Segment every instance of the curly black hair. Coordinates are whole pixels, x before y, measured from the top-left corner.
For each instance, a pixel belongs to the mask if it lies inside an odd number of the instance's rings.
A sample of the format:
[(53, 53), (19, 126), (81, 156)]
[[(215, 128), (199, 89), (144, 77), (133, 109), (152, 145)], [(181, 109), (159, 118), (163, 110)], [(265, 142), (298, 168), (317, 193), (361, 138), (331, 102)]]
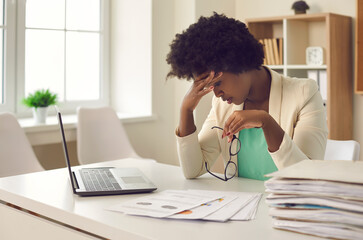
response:
[(237, 74), (253, 69), (257, 69), (263, 64), (264, 54), (262, 44), (258, 42), (248, 30), (245, 24), (235, 19), (226, 17), (224, 14), (218, 14), (216, 12), (210, 17), (200, 17), (198, 21), (180, 34), (176, 34), (175, 38), (170, 45), (171, 49), (166, 58), (167, 63), (171, 65), (171, 69), (166, 78), (172, 77), (183, 78), (189, 80), (193, 78), (193, 73), (199, 75), (213, 70), (216, 72), (229, 72)]

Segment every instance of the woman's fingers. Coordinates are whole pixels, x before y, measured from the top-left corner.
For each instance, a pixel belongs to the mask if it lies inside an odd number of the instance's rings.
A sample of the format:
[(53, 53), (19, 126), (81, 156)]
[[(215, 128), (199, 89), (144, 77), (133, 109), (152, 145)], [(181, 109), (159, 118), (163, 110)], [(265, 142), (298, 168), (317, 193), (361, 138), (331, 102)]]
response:
[(204, 88), (208, 88), (218, 81), (219, 81), (221, 77), (223, 74), (223, 72), (219, 72), (218, 74), (213, 74), (215, 75), (211, 78), (205, 81), (205, 85)]
[(215, 86), (211, 86), (203, 88), (202, 92), (201, 90), (200, 93), (202, 96), (207, 94), (212, 91), (213, 91), (214, 87)]
[(211, 71), (208, 75), (206, 74), (202, 74), (196, 78), (194, 82), (196, 85), (197, 90), (201, 91), (202, 90), (205, 88), (206, 84), (212, 80), (215, 74), (214, 71)]
[(224, 126), (222, 137), (223, 138), (227, 136), (231, 135), (230, 128), (230, 124), (234, 121), (235, 117), (233, 113), (227, 120)]
[(243, 129), (250, 128), (261, 128), (263, 125), (263, 120), (266, 113), (265, 111), (259, 110), (244, 110), (240, 111), (236, 111), (232, 113), (232, 114), (227, 120), (225, 124), (224, 129), (222, 136), (222, 138), (227, 136), (228, 138), (228, 142), (229, 142), (233, 139), (233, 135), (236, 134)]
[(233, 138), (233, 135), (237, 134), (240, 131), (244, 128), (243, 123), (242, 125), (241, 121), (237, 121), (239, 122), (234, 122), (230, 125), (229, 129), (229, 133), (230, 133), (228, 136), (228, 142), (231, 142)]
[(235, 111), (227, 120), (224, 127), (224, 131), (222, 137), (228, 137), (228, 142), (229, 142), (233, 139), (233, 135), (237, 133), (244, 128), (245, 128), (244, 123), (243, 111)]
[(213, 86), (214, 83), (218, 81), (223, 74), (224, 73), (220, 72), (217, 74), (216, 75), (214, 71), (212, 71), (207, 75), (203, 74), (197, 77), (195, 81), (196, 86), (197, 90), (202, 91), (202, 90), (205, 91), (209, 89)]

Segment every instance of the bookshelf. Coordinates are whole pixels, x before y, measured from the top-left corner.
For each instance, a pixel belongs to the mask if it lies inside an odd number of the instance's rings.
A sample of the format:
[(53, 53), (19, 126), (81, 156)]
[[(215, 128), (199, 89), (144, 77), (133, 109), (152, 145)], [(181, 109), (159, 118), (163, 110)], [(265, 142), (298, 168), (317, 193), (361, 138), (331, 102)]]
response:
[(355, 88), (355, 93), (358, 94), (363, 94), (363, 28), (363, 1), (359, 0), (357, 0), (356, 5), (356, 21), (355, 30), (356, 28), (355, 37)]
[[(258, 39), (279, 38), (283, 38), (282, 60), (282, 64), (278, 65), (267, 65), (272, 69), (284, 75), (295, 77), (306, 78), (315, 72), (322, 79), (317, 79), (324, 101), (326, 107), (328, 128), (329, 128), (329, 139), (342, 140), (347, 140), (352, 139), (352, 130), (353, 126), (352, 115), (352, 95), (353, 91), (352, 78), (352, 46), (351, 17), (330, 13), (320, 13), (316, 14), (301, 14), (297, 15), (262, 18), (246, 19), (245, 21), (251, 33)], [(310, 46), (318, 46), (324, 48), (324, 61), (322, 65), (306, 65), (306, 48)]]

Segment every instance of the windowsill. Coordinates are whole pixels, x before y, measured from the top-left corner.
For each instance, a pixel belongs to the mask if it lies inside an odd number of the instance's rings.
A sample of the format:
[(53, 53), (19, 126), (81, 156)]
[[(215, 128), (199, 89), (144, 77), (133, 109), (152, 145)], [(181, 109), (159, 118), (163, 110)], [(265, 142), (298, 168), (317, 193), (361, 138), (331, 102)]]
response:
[[(45, 124), (35, 124), (33, 118), (22, 118), (18, 119), (19, 123), (24, 130), (32, 146), (38, 145), (51, 144), (62, 142), (59, 131), (58, 121), (56, 116), (48, 116)], [(74, 115), (62, 115), (62, 118), (67, 140), (68, 141), (76, 141), (77, 115), (73, 114)], [(149, 116), (132, 114), (116, 113), (123, 124), (151, 121), (155, 120), (157, 118), (156, 115), (151, 115)]]

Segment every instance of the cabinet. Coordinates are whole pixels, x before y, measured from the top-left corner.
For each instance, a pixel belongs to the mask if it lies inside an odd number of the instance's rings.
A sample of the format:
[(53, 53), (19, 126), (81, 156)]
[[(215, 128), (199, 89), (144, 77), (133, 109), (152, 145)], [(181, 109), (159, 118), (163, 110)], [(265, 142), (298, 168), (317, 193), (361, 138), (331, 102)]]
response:
[(359, 94), (363, 94), (363, 28), (363, 1), (361, 0), (357, 0), (356, 9), (356, 23), (355, 27), (356, 31), (355, 34), (356, 39), (355, 40), (355, 93)]
[[(247, 19), (245, 21), (250, 31), (256, 39), (277, 38), (283, 38), (283, 57), (281, 65), (269, 65), (270, 68), (287, 76), (304, 78), (308, 77), (308, 73), (315, 72), (325, 74), (325, 77), (319, 86), (325, 102), (329, 132), (328, 139), (343, 140), (352, 139), (352, 99), (353, 87), (352, 83), (353, 79), (352, 68), (352, 48), (351, 17), (328, 13), (320, 13), (316, 14), (306, 14), (276, 17)], [(324, 58), (323, 65), (315, 66), (306, 64), (306, 48), (310, 46), (318, 46), (323, 48)]]

